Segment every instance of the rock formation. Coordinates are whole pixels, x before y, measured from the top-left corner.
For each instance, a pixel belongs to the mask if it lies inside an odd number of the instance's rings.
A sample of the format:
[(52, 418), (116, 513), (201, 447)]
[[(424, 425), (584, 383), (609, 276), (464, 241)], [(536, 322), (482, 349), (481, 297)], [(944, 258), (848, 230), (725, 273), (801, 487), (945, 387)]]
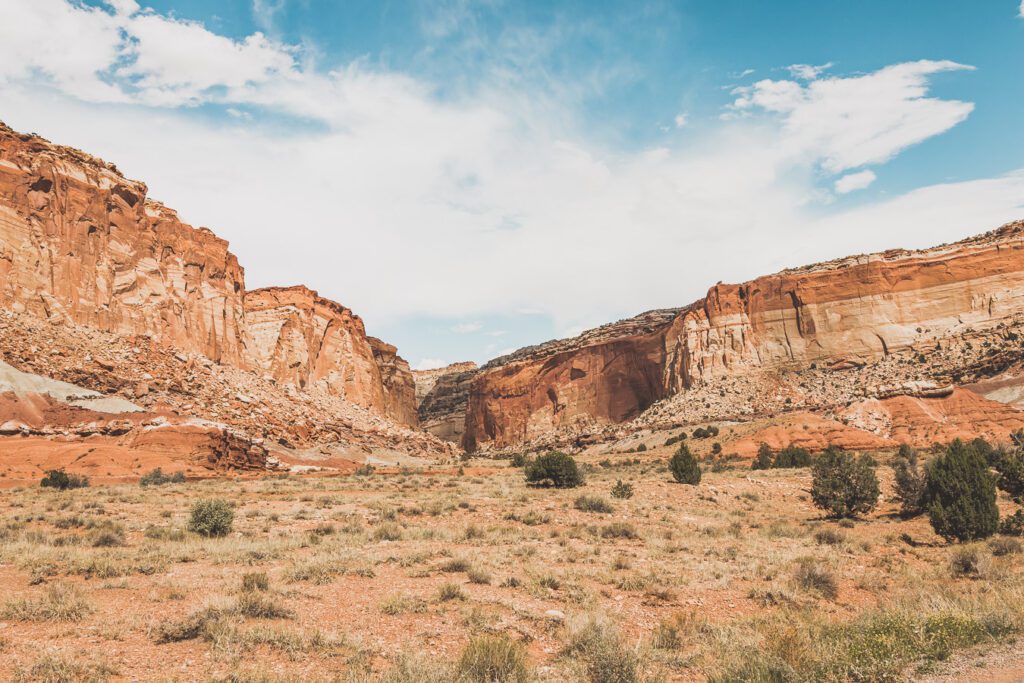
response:
[(245, 291), (244, 274), (227, 243), (208, 230), (183, 224), (173, 211), (147, 198), (145, 184), (125, 179), (116, 167), (77, 150), (52, 144), (36, 136), (19, 134), (0, 123), (0, 308), (64, 323), (83, 325), (124, 336), (145, 336), (166, 347), (259, 374), (302, 391), (321, 389), (402, 424), (415, 426), (417, 420), (412, 373), (393, 347), (367, 336), (361, 319), (348, 309), (303, 287)]
[(18, 134), (0, 123), (0, 306), (11, 310), (88, 325), (122, 334), (146, 334), (184, 351), (200, 353), (220, 362), (245, 364), (245, 330), (242, 305), (243, 271), (225, 242), (208, 231), (182, 224), (173, 211), (146, 199), (146, 185), (123, 178), (114, 166), (73, 149), (55, 146), (35, 136)]
[[(968, 344), (968, 352), (956, 345), (970, 335), (986, 346), (1007, 326), (1019, 324), (1024, 307), (1024, 222), (1015, 222), (994, 231), (950, 245), (919, 251), (895, 250), (789, 270), (739, 285), (715, 285), (704, 299), (682, 309), (652, 312), (565, 340), (526, 349), (487, 364), (475, 378), (469, 391), (464, 445), (471, 450), (484, 446), (503, 447), (544, 437), (554, 430), (577, 432), (630, 420), (660, 400), (670, 398), (677, 407), (698, 395), (707, 408), (736, 385), (747, 383), (733, 403), (782, 397), (804, 401), (811, 392), (786, 379), (788, 374), (855, 371), (887, 359), (894, 373), (884, 383), (959, 379), (963, 371), (980, 368), (986, 354)], [(956, 346), (961, 354), (940, 368), (926, 367), (927, 356), (936, 355)], [(784, 383), (793, 394), (778, 393)]]
[(348, 308), (322, 297), (305, 286), (269, 288), (246, 292), (244, 299), (245, 316), (251, 340), (249, 354), (258, 370), (278, 382), (302, 390), (316, 387), (404, 424), (416, 425), (413, 379), (407, 363), (397, 356), (396, 348), (374, 338), (367, 337), (362, 320)]
[(455, 443), (461, 443), (465, 423), (467, 402), (470, 385), (478, 370), (476, 363), (470, 362), (453, 363), (443, 368), (413, 372), (415, 383), (415, 395), (419, 421), (422, 428), (440, 438)]

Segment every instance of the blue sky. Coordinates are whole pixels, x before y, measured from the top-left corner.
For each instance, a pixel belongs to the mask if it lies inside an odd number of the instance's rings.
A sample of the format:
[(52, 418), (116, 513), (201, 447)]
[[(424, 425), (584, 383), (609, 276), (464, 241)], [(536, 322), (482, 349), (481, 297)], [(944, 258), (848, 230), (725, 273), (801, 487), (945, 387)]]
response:
[(476, 360), (656, 307), (687, 305), (718, 280), (737, 281), (810, 261), (898, 246), (919, 247), (960, 238), (1024, 215), (1024, 137), (1020, 130), (1024, 26), (1019, 2), (500, 2), (324, 2), (309, 0), (162, 1), (0, 0), (0, 121), (105, 156), (196, 225), (207, 225), (231, 241), (252, 286), (304, 282), (362, 314), (371, 333), (391, 341), (416, 366)]

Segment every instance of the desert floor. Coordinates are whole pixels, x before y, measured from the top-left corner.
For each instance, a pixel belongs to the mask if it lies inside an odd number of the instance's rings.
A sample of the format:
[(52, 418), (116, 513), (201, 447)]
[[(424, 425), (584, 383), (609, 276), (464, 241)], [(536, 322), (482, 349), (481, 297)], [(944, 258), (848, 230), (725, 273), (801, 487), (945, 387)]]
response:
[[(275, 475), (142, 487), (136, 483), (94, 483), (89, 488), (58, 492), (34, 485), (0, 489), (0, 678), (17, 680), (452, 681), (467, 669), (459, 660), (468, 643), (492, 634), (522, 645), (530, 678), (555, 681), (770, 680), (1019, 679), (1024, 655), (1015, 640), (1024, 628), (1024, 573), (1018, 541), (1004, 538), (952, 547), (933, 534), (926, 519), (901, 520), (895, 513), (890, 468), (879, 466), (883, 495), (878, 509), (855, 523), (828, 520), (811, 504), (809, 470), (751, 471), (745, 462), (723, 471), (706, 471), (699, 487), (674, 484), (665, 467), (670, 448), (660, 446), (639, 454), (584, 453), (585, 486), (568, 490), (527, 488), (521, 470), (499, 460), (473, 460), (460, 469), (378, 469), (340, 475)], [(186, 530), (191, 503), (204, 498), (224, 498), (236, 505), (233, 531), (225, 538), (203, 538)], [(610, 492), (617, 479), (633, 485), (632, 498), (614, 498)]]

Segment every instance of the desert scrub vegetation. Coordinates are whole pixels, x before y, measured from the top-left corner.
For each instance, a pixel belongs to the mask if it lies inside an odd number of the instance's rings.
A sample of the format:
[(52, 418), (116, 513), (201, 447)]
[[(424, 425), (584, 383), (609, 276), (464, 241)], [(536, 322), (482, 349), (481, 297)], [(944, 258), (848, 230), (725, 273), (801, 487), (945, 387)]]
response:
[(203, 499), (194, 503), (191, 508), (188, 529), (193, 532), (205, 537), (222, 537), (228, 535), (231, 531), (234, 518), (234, 509), (229, 501), (218, 499)]
[(813, 464), (813, 457), (807, 449), (791, 445), (787, 446), (775, 453), (767, 443), (760, 443), (756, 456), (751, 465), (751, 469), (758, 470), (788, 468), (797, 468), (808, 467)]
[(620, 499), (628, 499), (633, 497), (634, 493), (634, 488), (630, 483), (625, 483), (620, 479), (611, 487), (611, 493), (612, 497)]
[(43, 621), (76, 622), (81, 620), (92, 611), (91, 605), (86, 601), (77, 587), (59, 583), (48, 586), (40, 598), (22, 598), (8, 601), (0, 611), (0, 616), (6, 619), (25, 621)]
[(141, 487), (154, 486), (161, 486), (166, 484), (179, 483), (185, 482), (185, 478), (184, 473), (180, 471), (169, 474), (165, 474), (161, 468), (157, 467), (141, 477), (139, 483)]
[(552, 451), (536, 458), (526, 464), (524, 468), (525, 479), (529, 485), (541, 487), (568, 488), (574, 488), (583, 485), (583, 477), (575, 460), (564, 452)]
[(40, 482), (40, 486), (46, 488), (53, 488), (59, 490), (65, 490), (81, 488), (85, 488), (89, 486), (89, 481), (87, 477), (79, 475), (66, 473), (63, 469), (48, 470)]
[(946, 660), (955, 652), (978, 645), (1003, 642), (1021, 630), (1021, 615), (996, 604), (991, 600), (973, 602), (949, 598), (938, 600), (921, 597), (920, 600), (869, 611), (848, 622), (833, 623), (814, 612), (786, 609), (774, 616), (750, 625), (752, 632), (748, 636), (755, 645), (741, 655), (722, 653), (725, 664), (709, 678), (719, 683), (738, 683), (742, 681), (904, 681), (912, 672)]
[(602, 513), (606, 514), (614, 512), (614, 507), (606, 500), (598, 496), (593, 496), (583, 495), (576, 498), (574, 502), (575, 509), (586, 512)]
[(833, 518), (848, 518), (864, 514), (874, 509), (880, 495), (880, 490), (874, 461), (867, 453), (857, 457), (844, 451), (830, 447), (819, 456), (812, 467), (812, 483), (811, 496), (816, 506), (827, 511)]
[(702, 476), (700, 467), (686, 443), (681, 443), (679, 447), (669, 461), (669, 469), (674, 480), (678, 483), (696, 485), (700, 483)]
[(929, 465), (924, 498), (930, 521), (936, 533), (948, 540), (967, 541), (993, 536), (999, 526), (999, 514), (996, 502), (996, 485), (985, 458), (975, 447), (956, 439)]

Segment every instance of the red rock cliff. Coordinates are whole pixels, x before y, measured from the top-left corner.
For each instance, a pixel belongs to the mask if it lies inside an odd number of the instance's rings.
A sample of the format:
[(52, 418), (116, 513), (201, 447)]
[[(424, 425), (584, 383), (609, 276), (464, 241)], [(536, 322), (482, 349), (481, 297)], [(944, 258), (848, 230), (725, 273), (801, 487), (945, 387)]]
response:
[(595, 330), (575, 338), (526, 349), (488, 364), (474, 379), (469, 392), (463, 443), (470, 451), (484, 445), (509, 446), (562, 427), (615, 423), (631, 419), (656, 401), (721, 378), (757, 373), (857, 365), (951, 335), (995, 328), (1024, 310), (1024, 222), (1017, 222), (983, 235), (950, 245), (919, 251), (896, 250), (785, 271), (740, 285), (715, 285), (705, 298), (681, 310), (653, 312)]
[(38, 137), (18, 134), (0, 123), (0, 306), (54, 319), (63, 319), (123, 334), (146, 334), (178, 348), (232, 364), (244, 365), (243, 271), (225, 241), (207, 231), (181, 223), (174, 212), (146, 199), (146, 185), (123, 178), (114, 166), (70, 148), (54, 146)]
[(51, 319), (68, 321), (123, 335), (146, 335), (162, 345), (270, 376), (299, 389), (317, 386), (379, 414), (413, 426), (417, 423), (413, 378), (408, 366), (391, 346), (367, 336), (361, 319), (350, 310), (303, 287), (245, 291), (244, 274), (227, 243), (208, 230), (183, 224), (174, 212), (146, 198), (146, 185), (124, 178), (114, 166), (72, 148), (54, 145), (36, 136), (20, 134), (0, 123), (0, 307)]

